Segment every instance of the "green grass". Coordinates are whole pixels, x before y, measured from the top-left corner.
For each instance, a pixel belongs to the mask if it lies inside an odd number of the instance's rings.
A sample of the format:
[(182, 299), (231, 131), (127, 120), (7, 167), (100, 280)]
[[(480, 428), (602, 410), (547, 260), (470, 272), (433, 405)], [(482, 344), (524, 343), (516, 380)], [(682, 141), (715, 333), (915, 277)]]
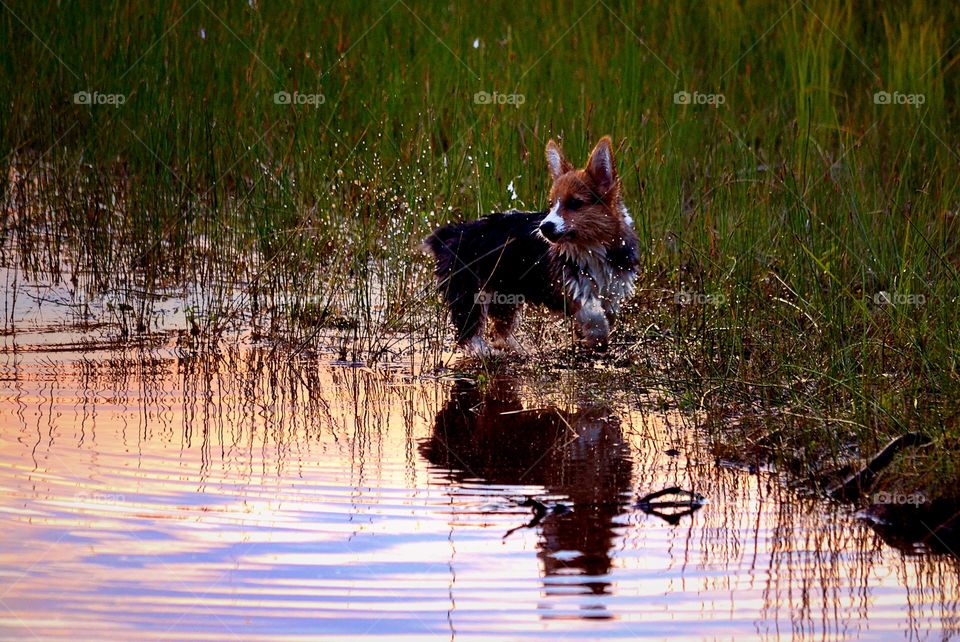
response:
[[(800, 465), (842, 458), (851, 442), (868, 452), (904, 429), (920, 429), (939, 443), (901, 475), (910, 484), (935, 469), (946, 494), (960, 476), (951, 445), (957, 436), (960, 233), (957, 110), (960, 7), (930, 3), (844, 3), (672, 2), (498, 3), (481, 8), (429, 2), (339, 3), (328, 7), (259, 2), (106, 2), (6, 2), (0, 9), (0, 152), (21, 178), (3, 172), (5, 258), (34, 274), (63, 274), (93, 295), (133, 309), (136, 322), (117, 321), (121, 333), (153, 328), (151, 295), (178, 293), (190, 304), (182, 323), (198, 337), (217, 337), (239, 327), (295, 348), (333, 340), (342, 357), (367, 360), (394, 358), (408, 333), (435, 346), (445, 329), (416, 243), (437, 224), (509, 207), (544, 208), (547, 186), (542, 150), (549, 137), (561, 138), (568, 157), (582, 160), (598, 137), (612, 133), (627, 199), (645, 246), (640, 290), (620, 335), (622, 352), (666, 347), (668, 362), (700, 402), (788, 409), (783, 419), (812, 446)], [(123, 105), (77, 105), (72, 97), (79, 91), (122, 94)], [(719, 107), (675, 104), (678, 90), (724, 96)], [(521, 106), (476, 104), (477, 91), (523, 95)], [(720, 305), (677, 306), (677, 291), (724, 296)], [(321, 105), (277, 105), (278, 92), (324, 95)], [(879, 91), (924, 97), (922, 105), (875, 104)], [(881, 291), (904, 304), (877, 304)]]

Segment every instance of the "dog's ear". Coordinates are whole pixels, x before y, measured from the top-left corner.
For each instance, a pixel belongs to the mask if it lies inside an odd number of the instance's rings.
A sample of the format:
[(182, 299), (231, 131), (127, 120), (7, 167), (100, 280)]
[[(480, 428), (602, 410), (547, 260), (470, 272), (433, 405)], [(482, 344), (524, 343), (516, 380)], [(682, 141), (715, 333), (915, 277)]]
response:
[(564, 158), (563, 154), (560, 148), (554, 140), (550, 139), (546, 146), (546, 158), (552, 179), (557, 180), (561, 175), (574, 169), (572, 164)]
[(597, 144), (591, 153), (586, 170), (596, 184), (601, 195), (605, 194), (616, 185), (617, 177), (612, 148), (612, 139), (608, 136), (604, 136)]

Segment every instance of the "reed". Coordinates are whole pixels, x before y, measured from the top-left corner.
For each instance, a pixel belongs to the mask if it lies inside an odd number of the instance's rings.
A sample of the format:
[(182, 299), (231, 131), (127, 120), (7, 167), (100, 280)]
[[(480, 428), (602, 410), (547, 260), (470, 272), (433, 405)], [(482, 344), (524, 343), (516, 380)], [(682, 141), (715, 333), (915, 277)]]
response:
[(721, 397), (789, 410), (814, 444), (838, 453), (852, 441), (865, 449), (911, 427), (927, 432), (942, 446), (903, 474), (914, 481), (933, 469), (955, 471), (947, 446), (957, 438), (958, 204), (956, 75), (958, 7), (944, 4), (714, 2), (500, 3), (482, 8), (423, 2), (343, 3), (322, 7), (259, 3), (106, 1), (97, 3), (9, 1), (0, 10), (0, 152), (4, 157), (3, 258), (35, 276), (75, 282), (79, 296), (104, 301), (121, 335), (155, 330), (157, 299), (182, 297), (182, 330), (191, 337), (212, 338), (250, 327), (256, 337), (298, 349), (330, 347), (345, 360), (390, 360), (417, 345), (435, 354), (446, 330), (417, 243), (434, 225), (499, 209), (545, 207), (547, 178), (542, 157), (546, 139), (560, 136), (570, 157), (583, 157), (600, 134), (613, 133), (626, 194), (645, 245), (643, 281), (622, 333), (624, 352), (658, 341), (689, 374), (690, 399)]

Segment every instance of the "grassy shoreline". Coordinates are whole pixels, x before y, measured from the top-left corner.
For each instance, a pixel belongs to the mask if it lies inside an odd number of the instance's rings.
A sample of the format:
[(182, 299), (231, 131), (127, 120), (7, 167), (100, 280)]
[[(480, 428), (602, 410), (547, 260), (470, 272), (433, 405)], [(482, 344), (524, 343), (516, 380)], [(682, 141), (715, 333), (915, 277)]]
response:
[(0, 114), (3, 261), (35, 274), (61, 275), (91, 299), (105, 300), (121, 335), (155, 330), (154, 297), (175, 293), (187, 302), (181, 326), (194, 336), (213, 339), (239, 327), (294, 347), (314, 344), (323, 329), (340, 329), (342, 354), (361, 361), (385, 358), (399, 333), (437, 345), (448, 331), (415, 244), (436, 225), (503, 208), (543, 208), (547, 179), (542, 150), (549, 136), (561, 138), (568, 156), (582, 158), (599, 135), (613, 134), (626, 198), (645, 246), (640, 287), (619, 337), (623, 360), (637, 359), (656, 342), (667, 345), (689, 385), (682, 393), (729, 423), (727, 444), (758, 438), (738, 419), (749, 409), (777, 410), (782, 424), (767, 456), (801, 474), (874, 452), (895, 435), (919, 430), (934, 443), (899, 461), (879, 481), (888, 489), (922, 489), (931, 498), (958, 498), (960, 295), (960, 200), (956, 93), (960, 9), (954, 6), (815, 3), (650, 3), (505, 3), (481, 10), (421, 3), (342, 3), (333, 8), (291, 7), (269, 3), (10, 3), (0, 10), (0, 89), (5, 105)]

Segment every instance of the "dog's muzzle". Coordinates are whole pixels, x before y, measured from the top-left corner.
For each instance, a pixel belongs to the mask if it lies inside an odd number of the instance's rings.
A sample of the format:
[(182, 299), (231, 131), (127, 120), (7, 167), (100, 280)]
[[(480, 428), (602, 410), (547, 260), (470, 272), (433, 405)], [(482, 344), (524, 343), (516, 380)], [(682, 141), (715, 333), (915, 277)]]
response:
[(550, 241), (557, 241), (563, 236), (562, 232), (558, 231), (557, 226), (552, 221), (545, 221), (539, 226), (540, 233)]

